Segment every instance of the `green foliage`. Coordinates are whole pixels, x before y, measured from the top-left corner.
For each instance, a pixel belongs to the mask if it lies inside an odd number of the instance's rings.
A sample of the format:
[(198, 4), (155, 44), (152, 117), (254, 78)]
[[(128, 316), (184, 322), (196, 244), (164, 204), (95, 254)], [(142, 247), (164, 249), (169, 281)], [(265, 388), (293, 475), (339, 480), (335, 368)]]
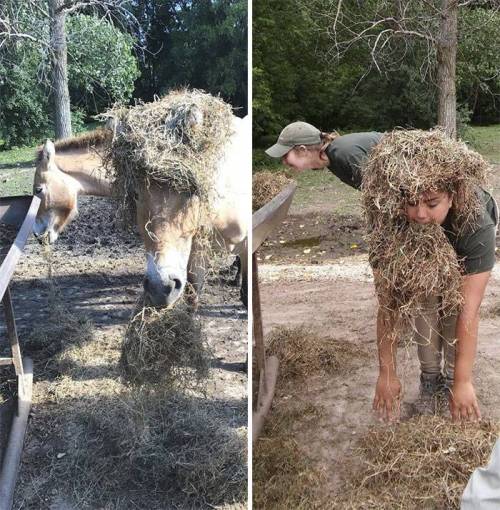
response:
[(149, 50), (141, 62), (142, 77), (138, 82), (136, 95), (148, 100), (152, 99), (154, 94), (163, 93), (172, 88), (186, 86), (200, 88), (214, 94), (219, 94), (235, 107), (239, 108), (240, 115), (246, 112), (248, 91), (247, 86), (247, 0), (201, 0), (196, 2), (180, 1), (167, 1), (159, 2), (137, 1), (136, 15), (143, 27), (146, 44)]
[(132, 52), (134, 42), (131, 36), (122, 32), (105, 20), (97, 17), (78, 14), (67, 19), (68, 65), (69, 84), (72, 103), (84, 109), (87, 115), (98, 113), (115, 102), (126, 102), (132, 95), (134, 88), (134, 81), (138, 78), (139, 73), (137, 61)]
[[(423, 38), (395, 38), (386, 48), (385, 63), (380, 72), (374, 68), (369, 47), (365, 44), (352, 45), (340, 60), (334, 58), (334, 44), (331, 36), (336, 2), (311, 1), (306, 4), (303, 0), (255, 0), (253, 4), (254, 23), (253, 38), (253, 89), (254, 143), (261, 146), (273, 143), (283, 126), (295, 120), (306, 120), (324, 131), (336, 129), (342, 132), (356, 130), (387, 130), (396, 126), (426, 128), (435, 125), (437, 118), (437, 94), (434, 50), (427, 47)], [(485, 122), (498, 121), (500, 117), (500, 73), (500, 14), (481, 8), (460, 8), (459, 47), (457, 66), (457, 89), (460, 133), (470, 136), (465, 127), (469, 120)], [(350, 19), (361, 21), (393, 12), (394, 2), (368, 0), (364, 2), (344, 2), (341, 8), (349, 10)], [(404, 2), (412, 11), (405, 11), (409, 17), (417, 12), (424, 13), (428, 6), (414, 2)], [(342, 40), (346, 28), (340, 22), (337, 26), (337, 39)], [(332, 14), (330, 17), (323, 14), (328, 5)], [(435, 18), (431, 27), (436, 30)]]
[(39, 69), (40, 55), (37, 47), (31, 41), (16, 45), (7, 45), (1, 50), (3, 54), (0, 60), (0, 137), (3, 141), (3, 148), (10, 148), (16, 146), (31, 145), (52, 133), (52, 124), (48, 114), (49, 106), (47, 89), (39, 85), (37, 75)]
[(457, 93), (460, 102), (466, 105), (471, 112), (472, 120), (482, 123), (500, 122), (500, 13), (482, 9), (463, 9), (460, 14), (459, 23), (459, 31), (460, 35), (457, 62)]
[[(75, 134), (82, 130), (84, 121), (91, 115), (118, 101), (126, 101), (132, 96), (134, 80), (138, 77), (138, 68), (136, 60), (132, 53), (133, 41), (130, 35), (124, 34), (104, 20), (85, 15), (75, 15), (67, 20), (68, 46), (68, 66), (70, 94), (72, 101), (72, 123)], [(39, 143), (43, 138), (54, 137), (51, 105), (50, 68), (47, 54), (48, 20), (31, 20), (27, 12), (22, 20), (27, 33), (37, 34), (38, 42), (25, 39), (7, 41), (0, 49), (0, 137), (3, 149)]]

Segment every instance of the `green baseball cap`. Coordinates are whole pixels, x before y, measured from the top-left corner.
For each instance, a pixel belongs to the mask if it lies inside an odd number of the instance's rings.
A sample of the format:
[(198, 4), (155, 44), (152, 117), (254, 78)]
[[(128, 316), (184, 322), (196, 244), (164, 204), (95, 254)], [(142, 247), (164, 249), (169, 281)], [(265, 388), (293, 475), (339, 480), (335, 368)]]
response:
[(311, 145), (321, 143), (321, 131), (310, 124), (305, 122), (298, 121), (288, 125), (282, 130), (276, 143), (265, 151), (268, 155), (274, 158), (281, 158), (291, 150), (295, 145)]

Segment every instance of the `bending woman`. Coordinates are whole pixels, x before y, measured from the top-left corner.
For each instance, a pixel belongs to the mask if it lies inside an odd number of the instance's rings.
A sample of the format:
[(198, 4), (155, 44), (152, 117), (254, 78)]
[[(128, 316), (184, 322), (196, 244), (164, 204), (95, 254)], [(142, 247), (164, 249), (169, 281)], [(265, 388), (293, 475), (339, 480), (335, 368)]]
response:
[[(409, 201), (395, 186), (397, 206), (391, 213), (390, 221), (397, 215), (402, 215), (402, 221), (424, 225), (432, 223), (441, 226), (460, 263), (462, 276), (460, 291), (464, 303), (458, 313), (450, 316), (442, 313), (439, 296), (429, 296), (421, 308), (421, 313), (414, 317), (414, 334), (420, 365), (420, 391), (423, 399), (445, 392), (449, 393), (450, 411), (454, 419), (479, 420), (481, 415), (472, 380), (472, 371), (476, 353), (480, 306), (490, 274), (495, 262), (495, 236), (498, 219), (498, 210), (491, 195), (478, 186), (474, 187), (479, 209), (475, 222), (467, 228), (457, 224), (454, 213), (465, 205), (461, 203), (463, 196), (459, 187), (463, 177), (456, 171), (457, 182), (436, 181)], [(326, 167), (345, 183), (357, 189), (362, 186), (365, 174), (370, 171), (369, 162), (373, 152), (378, 147), (384, 135), (376, 132), (343, 135), (322, 133), (312, 125), (302, 122), (295, 122), (284, 128), (275, 144), (265, 152), (272, 157), (280, 158), (284, 164), (299, 170)], [(396, 371), (396, 347), (399, 340), (394, 334), (395, 325), (383, 307), (379, 306), (377, 325), (377, 342), (379, 354), (379, 375), (376, 385), (373, 406), (383, 420), (398, 419), (401, 394), (401, 384)], [(468, 151), (463, 144), (454, 141), (449, 148), (441, 133), (416, 131), (425, 139), (430, 133), (444, 143), (445, 151), (452, 150), (451, 159), (462, 151)], [(399, 160), (407, 164), (404, 153)], [(426, 159), (425, 152), (417, 157)]]

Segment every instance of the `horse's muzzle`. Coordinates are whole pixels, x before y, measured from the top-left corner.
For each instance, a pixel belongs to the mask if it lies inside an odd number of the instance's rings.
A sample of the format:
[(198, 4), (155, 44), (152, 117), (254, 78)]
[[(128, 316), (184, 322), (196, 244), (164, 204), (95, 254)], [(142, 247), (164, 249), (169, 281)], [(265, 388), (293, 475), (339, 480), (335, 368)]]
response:
[(183, 282), (177, 278), (170, 278), (166, 281), (152, 281), (147, 275), (144, 279), (143, 284), (145, 293), (146, 301), (153, 306), (158, 307), (165, 307), (173, 305), (179, 298), (182, 294), (184, 287)]

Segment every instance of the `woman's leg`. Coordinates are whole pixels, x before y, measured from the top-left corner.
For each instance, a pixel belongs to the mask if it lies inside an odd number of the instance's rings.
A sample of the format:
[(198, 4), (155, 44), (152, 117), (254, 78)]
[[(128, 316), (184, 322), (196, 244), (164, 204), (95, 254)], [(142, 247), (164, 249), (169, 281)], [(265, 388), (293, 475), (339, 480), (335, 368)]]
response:
[(437, 298), (430, 298), (426, 304), (424, 311), (421, 316), (415, 319), (415, 329), (414, 340), (417, 344), (422, 377), (423, 382), (426, 379), (434, 381), (441, 373), (442, 355), (442, 338), (440, 334), (439, 327), (438, 301)]

